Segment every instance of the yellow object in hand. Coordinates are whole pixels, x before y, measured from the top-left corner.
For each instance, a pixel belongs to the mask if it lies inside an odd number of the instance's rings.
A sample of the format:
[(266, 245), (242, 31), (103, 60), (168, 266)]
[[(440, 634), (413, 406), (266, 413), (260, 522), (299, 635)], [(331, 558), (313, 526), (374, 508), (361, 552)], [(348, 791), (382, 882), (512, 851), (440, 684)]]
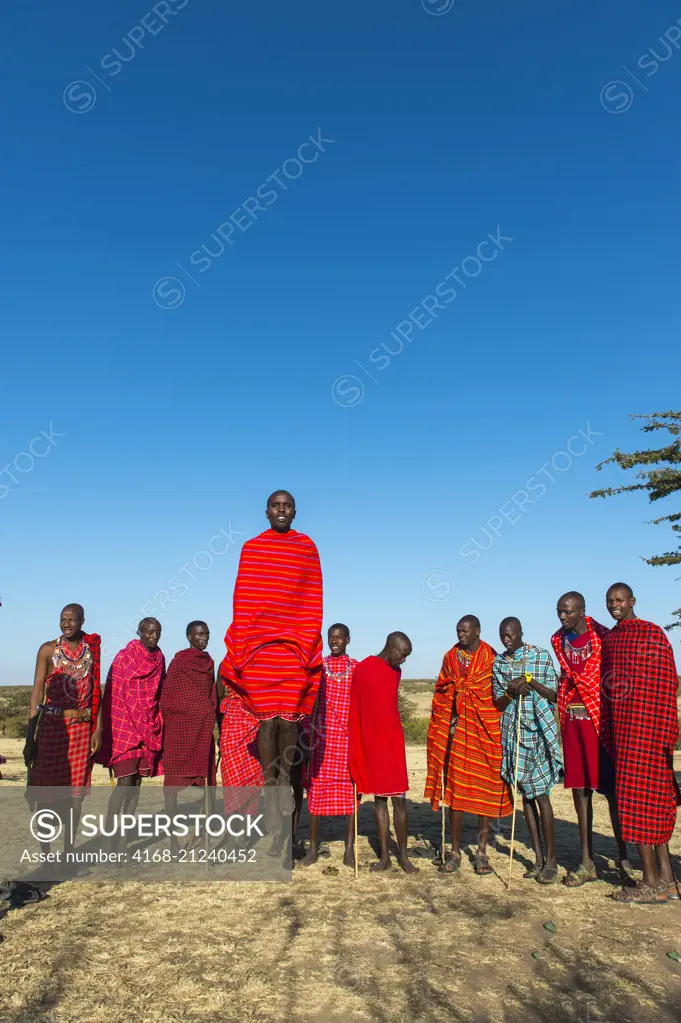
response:
[(533, 677), (531, 673), (525, 673), (525, 678), (527, 683), (529, 684), (532, 680)]

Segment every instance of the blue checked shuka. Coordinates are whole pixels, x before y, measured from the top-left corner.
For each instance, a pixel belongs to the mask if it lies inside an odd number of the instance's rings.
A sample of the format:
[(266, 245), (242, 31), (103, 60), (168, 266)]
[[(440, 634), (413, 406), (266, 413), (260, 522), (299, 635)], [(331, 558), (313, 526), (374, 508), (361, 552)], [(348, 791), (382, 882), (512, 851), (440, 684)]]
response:
[[(518, 778), (518, 786), (524, 797), (531, 798), (548, 793), (563, 771), (554, 706), (544, 697), (533, 690), (528, 696), (522, 698)], [(497, 699), (504, 695), (510, 680), (529, 672), (537, 682), (550, 689), (557, 690), (559, 681), (549, 651), (524, 643), (513, 654), (505, 653), (498, 655), (494, 661), (492, 673), (493, 697)], [(501, 775), (509, 784), (514, 785), (519, 699), (516, 695), (502, 714), (501, 727), (502, 760)]]

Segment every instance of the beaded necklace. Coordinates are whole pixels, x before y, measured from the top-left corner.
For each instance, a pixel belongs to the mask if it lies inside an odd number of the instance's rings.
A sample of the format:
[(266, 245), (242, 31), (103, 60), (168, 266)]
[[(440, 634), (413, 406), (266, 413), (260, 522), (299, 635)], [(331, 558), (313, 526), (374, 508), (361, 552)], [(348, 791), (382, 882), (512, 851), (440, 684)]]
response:
[(339, 672), (331, 671), (328, 666), (328, 662), (330, 658), (324, 658), (324, 668), (326, 676), (332, 680), (337, 682), (340, 681), (345, 681), (352, 673), (352, 666), (348, 657), (348, 662), (344, 670)]
[(63, 642), (63, 636), (57, 640), (54, 654), (52, 659), (55, 668), (68, 675), (75, 680), (83, 679), (90, 671), (92, 666), (92, 653), (87, 643), (83, 640), (75, 653), (69, 653)]
[(589, 640), (583, 646), (577, 647), (573, 646), (566, 634), (564, 634), (563, 638), (565, 646), (568, 648), (571, 657), (576, 661), (585, 661), (590, 657), (592, 652), (591, 641)]

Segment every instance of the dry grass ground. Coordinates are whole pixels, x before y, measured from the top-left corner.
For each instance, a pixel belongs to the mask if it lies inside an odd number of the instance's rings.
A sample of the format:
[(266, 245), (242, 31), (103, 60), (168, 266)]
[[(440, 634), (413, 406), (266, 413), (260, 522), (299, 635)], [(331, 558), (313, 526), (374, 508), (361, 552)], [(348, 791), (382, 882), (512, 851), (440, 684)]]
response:
[[(529, 860), (526, 830), (519, 824), (519, 860), (510, 894), (502, 882), (508, 868), (508, 840), (500, 837), (489, 858), (500, 876), (477, 878), (466, 859), (458, 876), (440, 876), (425, 857), (413, 879), (396, 870), (381, 876), (371, 875), (373, 819), (370, 803), (363, 807), (360, 820), (362, 868), (357, 882), (342, 864), (341, 828), (337, 825), (327, 830), (332, 855), (305, 871), (296, 869), (291, 885), (226, 883), (170, 885), (65, 883), (52, 889), (46, 901), (10, 913), (2, 922), (0, 1019), (9, 1023), (156, 1023), (162, 1021), (304, 1023), (358, 1020), (394, 1021), (624, 1021), (676, 1022), (681, 1015), (681, 965), (666, 958), (669, 950), (681, 950), (681, 903), (652, 907), (619, 907), (606, 898), (614, 882), (613, 844), (604, 799), (596, 801), (596, 858), (604, 879), (574, 891), (521, 880), (522, 863)], [(413, 849), (439, 840), (439, 818), (420, 800), (425, 774), (425, 749), (409, 748)], [(569, 793), (555, 789), (560, 861), (565, 868), (575, 864), (577, 831)], [(23, 783), (19, 741), (0, 740), (0, 752), (9, 758), (1, 785)], [(475, 842), (475, 820), (468, 821), (467, 840)], [(671, 845), (680, 869), (681, 838)], [(557, 925), (554, 934), (543, 928), (547, 921)]]

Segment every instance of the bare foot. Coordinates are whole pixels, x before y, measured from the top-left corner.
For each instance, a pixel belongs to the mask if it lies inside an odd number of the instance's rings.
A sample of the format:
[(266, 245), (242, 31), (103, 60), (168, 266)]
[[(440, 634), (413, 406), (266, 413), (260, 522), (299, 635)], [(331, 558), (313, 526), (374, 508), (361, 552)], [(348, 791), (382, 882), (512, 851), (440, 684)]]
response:
[(414, 874), (419, 872), (418, 868), (413, 864), (411, 862), (406, 854), (398, 860), (399, 865), (405, 873), (410, 874)]
[(343, 860), (343, 864), (347, 867), (354, 868), (354, 849), (351, 847), (345, 849)]
[(389, 857), (385, 859), (380, 859), (375, 863), (371, 865), (370, 870), (372, 872), (376, 872), (383, 871), (387, 870), (391, 868), (391, 862)]
[(310, 866), (316, 862), (318, 858), (318, 849), (311, 846), (307, 853), (300, 861), (298, 865), (302, 867), (306, 867)]

